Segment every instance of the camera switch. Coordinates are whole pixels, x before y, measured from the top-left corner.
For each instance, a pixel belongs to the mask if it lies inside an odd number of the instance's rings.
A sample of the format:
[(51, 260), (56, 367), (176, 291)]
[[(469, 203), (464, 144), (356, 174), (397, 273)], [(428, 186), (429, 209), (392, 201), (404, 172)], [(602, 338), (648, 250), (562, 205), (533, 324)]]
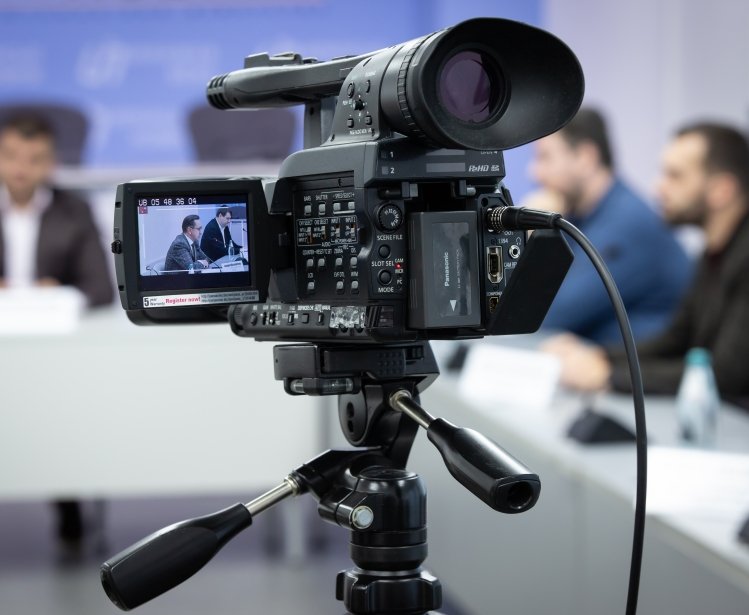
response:
[(352, 294), (358, 294), (359, 288), (359, 282), (355, 280), (351, 282), (351, 290)]
[(379, 282), (383, 285), (389, 285), (392, 279), (392, 275), (390, 271), (386, 270), (381, 270), (378, 275)]
[(335, 267), (337, 268), (341, 268), (342, 266), (343, 261), (342, 257), (337, 257), (335, 260)]
[(336, 284), (336, 292), (341, 295), (344, 291), (344, 283), (342, 280), (338, 280)]
[(317, 262), (317, 270), (322, 271), (326, 269), (326, 259), (324, 258), (319, 258)]
[(381, 245), (378, 251), (379, 255), (384, 259), (384, 258), (388, 258), (390, 256), (391, 250), (389, 245), (385, 244), (386, 245)]
[(339, 202), (334, 202), (333, 205), (333, 212), (336, 213), (340, 212), (341, 208), (341, 203)]
[(372, 116), (368, 114), (368, 115), (365, 116), (365, 124), (367, 125), (371, 125), (373, 120), (372, 121)]
[(303, 324), (308, 324), (309, 322), (309, 314), (307, 313), (302, 313), (301, 318), (302, 325)]
[(308, 204), (304, 206), (304, 216), (308, 217), (312, 215), (312, 206)]
[(326, 215), (326, 207), (325, 203), (318, 203), (318, 213), (321, 217)]
[(354, 119), (353, 117), (349, 117), (347, 120), (347, 127), (349, 128), (353, 128), (354, 126)]
[(307, 284), (307, 292), (312, 293), (315, 291), (315, 282), (313, 281), (309, 281)]
[(398, 229), (401, 225), (403, 221), (403, 213), (399, 206), (393, 203), (385, 203), (378, 209), (376, 220), (377, 227), (384, 232), (392, 232)]
[(350, 260), (350, 268), (356, 268), (358, 264), (358, 260), (356, 256), (352, 256)]
[(314, 266), (314, 261), (312, 258), (308, 258), (306, 262), (306, 266), (307, 270), (312, 270)]

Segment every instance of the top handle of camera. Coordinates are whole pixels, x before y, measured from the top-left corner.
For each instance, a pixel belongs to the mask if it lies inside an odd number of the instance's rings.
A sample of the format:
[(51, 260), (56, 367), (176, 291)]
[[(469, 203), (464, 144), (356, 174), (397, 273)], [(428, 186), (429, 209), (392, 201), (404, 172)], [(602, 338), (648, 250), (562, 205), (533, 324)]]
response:
[(378, 52), (374, 52), (353, 56), (345, 56), (322, 62), (312, 57), (304, 57), (293, 51), (271, 56), (265, 52), (245, 57), (244, 68), (214, 77), (208, 83), (206, 93), (209, 103), (219, 109), (262, 108), (314, 103), (326, 98), (337, 96), (346, 77), (357, 64)]
[[(477, 18), (380, 51), (319, 62), (292, 52), (278, 55), (258, 54), (247, 57), (243, 69), (214, 77), (207, 85), (208, 102), (218, 109), (275, 107), (303, 104), (308, 106), (305, 124), (309, 124), (322, 100), (337, 98), (337, 117), (331, 131), (321, 130), (305, 140), (305, 147), (334, 143), (372, 141), (395, 132), (418, 140), (432, 148), (507, 150), (545, 136), (564, 126), (576, 113), (583, 98), (584, 78), (576, 55), (561, 41), (549, 33), (529, 25), (498, 18)], [(356, 123), (362, 115), (363, 125)]]

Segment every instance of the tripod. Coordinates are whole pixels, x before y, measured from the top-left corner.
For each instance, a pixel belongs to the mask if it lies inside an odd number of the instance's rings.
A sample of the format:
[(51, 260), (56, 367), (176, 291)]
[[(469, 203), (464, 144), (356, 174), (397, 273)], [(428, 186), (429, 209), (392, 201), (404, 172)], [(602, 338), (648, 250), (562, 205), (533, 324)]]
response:
[(335, 594), (351, 615), (423, 615), (441, 607), (442, 597), (440, 581), (421, 566), (427, 555), (426, 524), (426, 492), (422, 479), (405, 467), (417, 430), (423, 426), (453, 476), (488, 505), (503, 513), (519, 513), (530, 509), (539, 498), (540, 479), (490, 439), (431, 415), (418, 404), (418, 396), (440, 373), (428, 342), (381, 346), (352, 346), (297, 344), (274, 347), (275, 376), (289, 394), (339, 395), (339, 418), (344, 435), (356, 449), (329, 450), (294, 470), (276, 487), (247, 504), (239, 504), (213, 514), (175, 524), (145, 538), (101, 565), (102, 584), (112, 603), (127, 611), (175, 587), (203, 567), (229, 540), (251, 524), (253, 517), (289, 496), (310, 493), (318, 502), (319, 516), (350, 531), (350, 555), (355, 567), (338, 573)]

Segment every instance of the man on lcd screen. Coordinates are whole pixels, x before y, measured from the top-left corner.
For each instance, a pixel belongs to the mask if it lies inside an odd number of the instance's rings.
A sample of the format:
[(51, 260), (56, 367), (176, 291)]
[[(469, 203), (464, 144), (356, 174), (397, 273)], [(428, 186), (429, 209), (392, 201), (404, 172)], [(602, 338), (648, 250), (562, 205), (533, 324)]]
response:
[(201, 239), (200, 246), (204, 253), (213, 261), (215, 261), (229, 254), (231, 247), (233, 254), (238, 254), (241, 246), (233, 241), (229, 227), (232, 217), (231, 210), (227, 207), (220, 207), (217, 211), (215, 218), (208, 222), (205, 228)]
[(207, 268), (212, 261), (203, 251), (198, 244), (203, 227), (198, 216), (193, 214), (185, 217), (182, 223), (182, 233), (176, 236), (167, 252), (164, 269), (168, 271), (183, 271)]

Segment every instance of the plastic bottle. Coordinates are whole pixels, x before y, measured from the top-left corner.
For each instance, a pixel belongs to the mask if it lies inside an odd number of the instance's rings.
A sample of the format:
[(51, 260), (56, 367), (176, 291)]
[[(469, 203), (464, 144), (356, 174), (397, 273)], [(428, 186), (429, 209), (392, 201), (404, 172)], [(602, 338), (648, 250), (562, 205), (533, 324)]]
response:
[(233, 241), (230, 240), (229, 242), (228, 249), (228, 255), (230, 256), (234, 256), (234, 254), (235, 254)]
[(678, 423), (682, 441), (693, 446), (709, 448), (714, 446), (716, 439), (717, 417), (720, 400), (711, 363), (711, 356), (709, 351), (703, 348), (693, 348), (687, 353), (685, 368), (676, 398)]

